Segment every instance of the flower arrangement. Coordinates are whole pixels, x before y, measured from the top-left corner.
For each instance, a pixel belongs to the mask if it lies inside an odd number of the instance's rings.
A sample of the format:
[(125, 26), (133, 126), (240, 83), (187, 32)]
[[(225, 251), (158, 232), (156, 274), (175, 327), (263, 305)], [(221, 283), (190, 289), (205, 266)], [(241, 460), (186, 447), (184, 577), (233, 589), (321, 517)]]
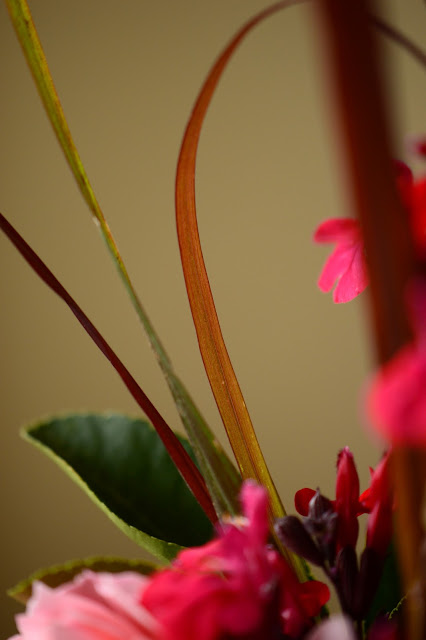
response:
[[(239, 45), (259, 23), (298, 1), (284, 0), (258, 13), (237, 32), (210, 70), (192, 111), (181, 147), (176, 176), (176, 220), (184, 276), (203, 363), (238, 466), (224, 452), (174, 369), (138, 297), (73, 142), (26, 0), (6, 0), (9, 12), (51, 123), (83, 196), (101, 232), (152, 347), (185, 427), (187, 439), (176, 435), (97, 328), (48, 267), (1, 213), (0, 228), (39, 277), (63, 300), (101, 352), (107, 358), (149, 421), (113, 414), (71, 415), (47, 419), (28, 430), (25, 437), (63, 467), (124, 533), (156, 557), (156, 563), (112, 559), (88, 559), (42, 571), (10, 590), (13, 596), (28, 606), (16, 619), (19, 638), (138, 638), (164, 640), (241, 638), (411, 640), (421, 640), (425, 633), (424, 528), (422, 518), (426, 408), (424, 390), (426, 371), (424, 331), (426, 310), (425, 265), (426, 194), (423, 179), (415, 178), (409, 166), (392, 158), (374, 33), (382, 32), (425, 64), (426, 56), (400, 33), (366, 10), (363, 2), (318, 1), (314, 3), (329, 52), (329, 68), (336, 95), (352, 197), (358, 219), (331, 219), (319, 224), (313, 239), (336, 245), (319, 278), (319, 288), (330, 292), (335, 282), (334, 302), (348, 302), (369, 287), (378, 367), (365, 392), (366, 414), (386, 444), (386, 451), (371, 472), (370, 486), (362, 493), (353, 456), (346, 445), (338, 452), (335, 496), (325, 496), (319, 488), (303, 488), (295, 494), (295, 515), (287, 515), (265, 462), (221, 333), (203, 258), (197, 225), (194, 178), (198, 143), (204, 118), (222, 73)], [(367, 514), (366, 541), (358, 554), (359, 516)], [(327, 608), (331, 587), (337, 594), (341, 613), (331, 616)], [(411, 143), (419, 157), (425, 156), (423, 139)]]

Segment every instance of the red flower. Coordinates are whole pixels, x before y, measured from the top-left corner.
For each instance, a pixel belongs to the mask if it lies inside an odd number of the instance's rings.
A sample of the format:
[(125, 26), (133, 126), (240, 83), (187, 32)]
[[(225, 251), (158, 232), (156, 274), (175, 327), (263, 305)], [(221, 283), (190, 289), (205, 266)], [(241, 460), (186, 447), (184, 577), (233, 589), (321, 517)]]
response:
[(337, 536), (338, 548), (343, 548), (348, 545), (355, 548), (358, 536), (359, 526), (357, 517), (360, 511), (359, 494), (359, 479), (353, 457), (353, 455), (347, 446), (339, 452), (337, 464), (336, 493), (335, 510), (338, 515), (338, 531)]
[[(337, 533), (336, 541), (338, 550), (348, 545), (354, 547), (357, 540), (359, 527), (357, 517), (359, 514), (366, 512), (359, 500), (359, 480), (352, 454), (347, 446), (339, 452), (337, 463), (336, 494), (336, 500), (329, 502), (333, 510), (338, 516)], [(305, 488), (298, 491), (295, 496), (295, 505), (297, 510), (301, 515), (308, 516), (309, 510), (309, 504), (311, 500), (317, 494), (314, 490)]]
[(426, 136), (410, 136), (406, 141), (407, 148), (413, 155), (418, 156), (421, 160), (426, 158)]
[(376, 430), (394, 445), (426, 446), (426, 351), (415, 344), (410, 344), (400, 350), (394, 358), (382, 367), (370, 384), (367, 402), (367, 413)]
[(393, 497), (390, 485), (389, 473), (388, 469), (389, 463), (389, 453), (382, 458), (375, 470), (370, 469), (371, 479), (370, 486), (359, 498), (360, 503), (369, 514), (367, 525), (367, 539), (366, 546), (373, 549), (381, 556), (385, 555), (391, 540), (392, 534), (392, 523)]
[(154, 575), (142, 597), (143, 604), (163, 626), (165, 640), (214, 640), (227, 636), (250, 634), (251, 638), (275, 637), (281, 633), (297, 638), (303, 630), (309, 627), (312, 617), (316, 616), (329, 597), (328, 588), (324, 584), (314, 581), (300, 584), (293, 572), (276, 550), (266, 544), (268, 535), (267, 504), (267, 493), (263, 488), (251, 483), (245, 483), (242, 494), (243, 509), (245, 518), (224, 524), (217, 539), (207, 545), (181, 552), (171, 567)]
[(318, 281), (319, 288), (325, 292), (330, 291), (337, 280), (337, 285), (333, 294), (334, 302), (341, 303), (350, 301), (362, 292), (368, 284), (368, 277), (364, 253), (364, 246), (359, 221), (347, 218), (329, 219), (319, 225), (314, 234), (314, 241), (318, 243), (336, 243), (336, 247), (326, 262)]
[[(392, 533), (392, 494), (390, 488), (388, 473), (388, 467), (389, 455), (384, 456), (374, 471), (370, 469), (371, 477), (370, 487), (359, 496), (359, 480), (352, 453), (346, 446), (338, 455), (336, 486), (336, 500), (328, 502), (333, 513), (337, 513), (336, 548), (337, 552), (347, 546), (355, 547), (358, 535), (358, 516), (366, 513), (370, 514), (367, 523), (367, 547), (372, 548), (381, 555), (386, 553)], [(298, 513), (306, 517), (311, 517), (310, 506), (311, 501), (318, 493), (312, 489), (305, 488), (298, 491), (295, 496), (295, 505)]]

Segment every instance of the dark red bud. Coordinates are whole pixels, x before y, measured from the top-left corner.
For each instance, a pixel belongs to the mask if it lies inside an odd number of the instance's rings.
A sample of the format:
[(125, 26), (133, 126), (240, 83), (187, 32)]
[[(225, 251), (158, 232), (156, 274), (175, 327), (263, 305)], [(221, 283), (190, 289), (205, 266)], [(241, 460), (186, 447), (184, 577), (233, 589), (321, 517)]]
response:
[(321, 552), (312, 539), (299, 519), (295, 516), (287, 516), (277, 521), (274, 528), (279, 538), (284, 546), (313, 564), (320, 566), (324, 565), (324, 558)]

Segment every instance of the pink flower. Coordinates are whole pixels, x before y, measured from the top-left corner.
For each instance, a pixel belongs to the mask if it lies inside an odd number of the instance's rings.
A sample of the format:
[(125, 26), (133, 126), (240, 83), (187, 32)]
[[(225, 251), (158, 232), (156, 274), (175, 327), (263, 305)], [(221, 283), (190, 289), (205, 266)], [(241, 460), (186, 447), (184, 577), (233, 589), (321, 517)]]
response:
[[(355, 547), (357, 540), (359, 527), (358, 522), (358, 516), (366, 513), (370, 514), (367, 523), (367, 547), (374, 549), (380, 556), (386, 553), (392, 534), (392, 511), (393, 503), (388, 474), (389, 455), (384, 456), (377, 466), (375, 470), (370, 469), (371, 478), (370, 487), (359, 496), (359, 479), (352, 454), (347, 446), (339, 452), (337, 464), (336, 493), (336, 499), (329, 502), (331, 513), (337, 514), (337, 526), (335, 539), (337, 551), (347, 546)], [(312, 517), (311, 501), (317, 496), (317, 492), (312, 489), (304, 488), (295, 493), (295, 504), (297, 512), (306, 517)]]
[(310, 626), (312, 617), (316, 616), (329, 596), (328, 588), (321, 583), (313, 581), (300, 584), (293, 572), (276, 550), (268, 545), (267, 492), (262, 488), (248, 481), (243, 487), (242, 496), (244, 518), (233, 520), (223, 525), (216, 540), (201, 547), (181, 552), (171, 568), (155, 574), (143, 594), (142, 603), (160, 622), (165, 631), (164, 640), (216, 640), (220, 638), (248, 634), (251, 639), (273, 637), (281, 631), (291, 637), (297, 637), (302, 631)]
[(392, 359), (383, 365), (369, 383), (366, 407), (369, 419), (379, 433), (388, 441), (395, 445), (426, 446), (426, 284), (425, 279), (418, 279), (410, 284), (407, 292), (408, 304), (415, 340), (400, 349)]
[[(325, 292), (330, 291), (337, 280), (337, 285), (334, 291), (333, 298), (336, 303), (348, 302), (361, 293), (368, 286), (369, 279), (364, 252), (364, 242), (361, 228), (358, 221), (348, 218), (337, 218), (327, 220), (320, 224), (314, 234), (314, 241), (318, 243), (335, 243), (336, 247), (326, 262), (321, 273), (318, 283), (319, 288)], [(400, 198), (409, 218), (415, 248), (420, 259), (426, 259), (426, 178), (422, 178), (415, 181), (411, 169), (403, 162), (395, 161), (395, 178)], [(418, 139), (416, 148), (418, 153), (425, 153), (426, 146), (425, 139)]]
[(415, 344), (410, 344), (399, 351), (394, 358), (383, 366), (372, 380), (369, 388), (367, 402), (367, 412), (370, 420), (380, 434), (388, 441), (396, 445), (421, 446), (426, 447), (426, 350)]
[(338, 521), (337, 534), (338, 548), (343, 548), (348, 545), (354, 548), (357, 542), (359, 527), (358, 521), (359, 507), (359, 479), (353, 456), (348, 447), (344, 447), (338, 454), (337, 467), (335, 511), (338, 515)]
[[(357, 635), (354, 629), (354, 625), (348, 617), (339, 614), (332, 616), (328, 619), (322, 622), (311, 631), (306, 638), (306, 640), (357, 640)], [(370, 629), (367, 635), (367, 640), (397, 640), (397, 630), (389, 620), (382, 620), (384, 621), (375, 622)]]
[(16, 616), (17, 626), (20, 633), (9, 640), (124, 640), (150, 640), (158, 637), (159, 625), (139, 603), (141, 592), (146, 586), (149, 579), (136, 573), (128, 572), (118, 574), (96, 573), (86, 570), (70, 582), (53, 589), (39, 582), (34, 583), (33, 592), (25, 613)]
[(393, 494), (391, 490), (389, 475), (389, 453), (382, 458), (375, 470), (370, 469), (371, 480), (369, 488), (361, 494), (359, 499), (360, 503), (369, 514), (367, 525), (367, 541), (366, 546), (371, 549), (374, 549), (379, 556), (384, 556), (386, 553), (391, 540), (393, 529)]
[(334, 615), (317, 626), (310, 632), (306, 639), (307, 640), (356, 640), (356, 636), (353, 624), (350, 619), (342, 615)]
[(364, 253), (364, 245), (359, 221), (347, 218), (329, 219), (320, 224), (314, 234), (314, 241), (318, 243), (335, 243), (336, 247), (326, 262), (319, 279), (318, 284), (321, 291), (329, 292), (337, 280), (337, 285), (333, 294), (333, 300), (337, 303), (342, 303), (350, 301), (362, 292), (368, 284), (368, 276)]
[(407, 148), (413, 155), (417, 156), (421, 159), (426, 159), (426, 136), (413, 135), (407, 138), (406, 143)]
[[(344, 447), (338, 454), (337, 465), (336, 490), (336, 497), (334, 501), (330, 501), (330, 506), (334, 513), (338, 516), (336, 537), (337, 551), (346, 546), (355, 547), (358, 535), (359, 526), (357, 517), (365, 511), (359, 500), (359, 478), (354, 461), (353, 456), (348, 447)], [(310, 501), (315, 497), (317, 492), (312, 489), (305, 488), (296, 492), (295, 497), (295, 502), (296, 510), (303, 516), (309, 516)]]

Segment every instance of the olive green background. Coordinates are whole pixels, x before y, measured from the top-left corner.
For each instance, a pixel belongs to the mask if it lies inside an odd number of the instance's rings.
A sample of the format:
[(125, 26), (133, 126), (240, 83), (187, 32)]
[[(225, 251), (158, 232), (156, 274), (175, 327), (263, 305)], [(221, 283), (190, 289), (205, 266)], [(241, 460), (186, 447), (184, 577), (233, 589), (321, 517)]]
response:
[[(289, 511), (297, 488), (318, 485), (332, 496), (337, 449), (348, 444), (355, 453), (364, 487), (382, 446), (366, 430), (361, 409), (361, 391), (372, 365), (365, 294), (349, 305), (333, 306), (332, 298), (317, 291), (316, 280), (329, 249), (312, 245), (312, 231), (323, 218), (352, 214), (344, 179), (314, 11), (309, 5), (291, 8), (267, 20), (248, 37), (228, 68), (207, 117), (200, 144), (196, 188), (201, 239), (223, 332), (269, 467)], [(174, 219), (174, 174), (180, 142), (193, 101), (209, 66), (235, 30), (266, 2), (253, 0), (123, 0), (35, 0), (30, 4), (75, 141), (138, 291), (177, 368), (221, 440), (226, 441), (200, 360), (181, 273)], [(0, 239), (0, 295), (1, 591), (39, 567), (94, 554), (139, 556), (141, 551), (128, 541), (59, 469), (19, 438), (19, 428), (40, 417), (70, 410), (116, 410), (138, 415), (138, 409), (109, 364), (100, 354), (63, 304), (41, 283), (2, 235)], [(27, 69), (4, 5), (0, 5), (0, 208), (57, 275), (110, 342), (171, 425), (180, 428), (176, 411), (130, 304), (53, 135)], [(425, 132), (426, 72), (394, 45), (387, 46), (397, 156), (403, 157), (404, 135)], [(381, 12), (421, 44), (426, 29), (426, 9), (420, 0), (386, 0)], [(19, 608), (1, 594), (0, 629), (4, 638), (13, 633), (12, 614)]]

